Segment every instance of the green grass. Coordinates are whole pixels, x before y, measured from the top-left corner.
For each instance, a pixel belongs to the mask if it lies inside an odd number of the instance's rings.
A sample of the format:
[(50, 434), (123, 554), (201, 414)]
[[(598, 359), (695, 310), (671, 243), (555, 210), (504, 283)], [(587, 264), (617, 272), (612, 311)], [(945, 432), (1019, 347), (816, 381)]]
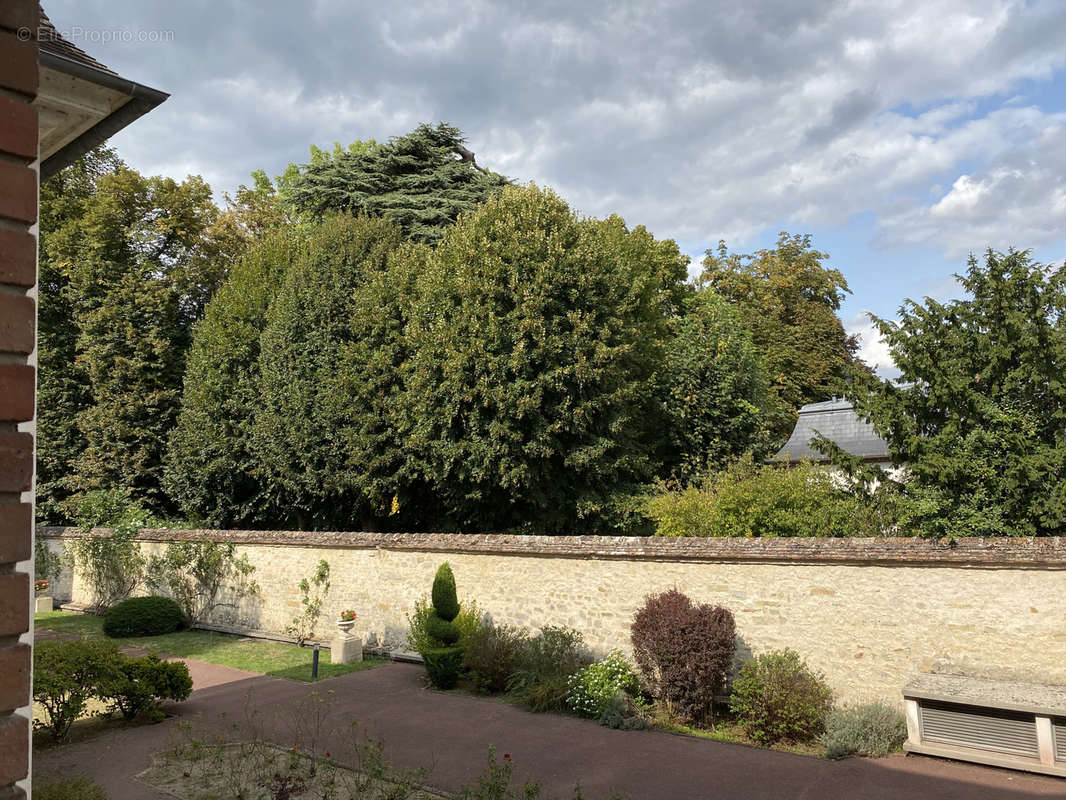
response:
[[(312, 649), (295, 645), (261, 640), (207, 631), (188, 630), (180, 632), (149, 637), (116, 638), (111, 640), (122, 646), (138, 647), (157, 654), (180, 658), (189, 658), (271, 676), (306, 682), (311, 682)], [(36, 627), (93, 639), (108, 639), (102, 631), (102, 617), (54, 611), (34, 615)], [(368, 658), (360, 662), (342, 665), (329, 663), (328, 651), (321, 651), (318, 676), (320, 680), (370, 668), (386, 662), (383, 658)]]

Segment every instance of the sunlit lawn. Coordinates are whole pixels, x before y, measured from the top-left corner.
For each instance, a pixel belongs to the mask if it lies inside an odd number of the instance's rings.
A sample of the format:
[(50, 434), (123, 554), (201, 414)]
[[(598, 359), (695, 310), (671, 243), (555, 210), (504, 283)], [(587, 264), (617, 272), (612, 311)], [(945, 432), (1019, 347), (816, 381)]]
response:
[[(102, 618), (91, 615), (54, 611), (35, 615), (36, 627), (93, 639), (108, 639), (122, 646), (138, 647), (163, 656), (194, 659), (257, 673), (301, 681), (311, 681), (312, 649), (304, 647), (206, 631), (190, 630), (150, 637), (136, 637), (109, 639), (102, 631)], [(320, 654), (318, 676), (319, 680), (370, 668), (385, 662), (383, 658), (367, 658), (361, 662), (342, 665), (329, 663), (329, 652), (324, 650)]]

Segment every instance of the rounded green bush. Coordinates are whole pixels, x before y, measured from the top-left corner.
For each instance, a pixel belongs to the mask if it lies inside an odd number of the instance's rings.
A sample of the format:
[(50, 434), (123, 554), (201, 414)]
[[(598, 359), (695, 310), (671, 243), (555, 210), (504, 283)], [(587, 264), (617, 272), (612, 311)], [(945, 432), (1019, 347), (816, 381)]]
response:
[(169, 633), (179, 630), (184, 624), (184, 616), (178, 604), (170, 598), (159, 596), (130, 598), (114, 606), (105, 613), (103, 620), (103, 632), (111, 637), (151, 636)]
[(430, 636), (447, 646), (455, 645), (458, 641), (460, 636), (459, 628), (451, 621), (442, 618), (432, 611), (426, 621), (426, 629)]
[(426, 651), (422, 655), (430, 680), (435, 688), (447, 690), (455, 687), (463, 666), (463, 648), (454, 647), (433, 648)]
[(433, 582), (431, 597), (433, 606), (438, 616), (449, 622), (455, 619), (460, 609), (457, 597), (455, 578), (448, 562), (444, 562), (438, 569)]
[(730, 705), (748, 736), (754, 741), (769, 744), (783, 740), (808, 741), (816, 737), (824, 730), (826, 718), (832, 704), (832, 693), (821, 675), (813, 672), (794, 650), (786, 649), (762, 654), (745, 664), (734, 682)]

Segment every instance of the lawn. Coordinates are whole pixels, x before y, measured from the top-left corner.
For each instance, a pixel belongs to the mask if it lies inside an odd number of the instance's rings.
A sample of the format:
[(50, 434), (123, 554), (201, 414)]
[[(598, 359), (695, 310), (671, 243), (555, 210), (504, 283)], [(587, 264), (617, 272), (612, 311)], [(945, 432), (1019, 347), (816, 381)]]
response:
[[(313, 651), (305, 647), (200, 630), (186, 630), (174, 633), (148, 637), (134, 637), (110, 639), (121, 646), (139, 647), (162, 656), (189, 658), (257, 673), (310, 683)], [(102, 631), (102, 618), (92, 615), (55, 611), (35, 614), (35, 627), (63, 633), (73, 634), (92, 639), (108, 639)], [(342, 665), (329, 663), (329, 651), (321, 651), (317, 680), (329, 678), (369, 668), (385, 663), (384, 659), (368, 658), (360, 662)]]

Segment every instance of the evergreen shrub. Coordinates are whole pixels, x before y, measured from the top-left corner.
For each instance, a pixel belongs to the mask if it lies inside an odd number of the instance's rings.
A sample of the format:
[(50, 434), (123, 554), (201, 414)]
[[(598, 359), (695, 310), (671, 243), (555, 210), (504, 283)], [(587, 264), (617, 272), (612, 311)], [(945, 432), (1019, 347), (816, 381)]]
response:
[(109, 609), (105, 614), (103, 620), (103, 630), (106, 635), (115, 638), (162, 635), (179, 630), (185, 623), (183, 612), (178, 604), (171, 598), (160, 596), (130, 598)]

